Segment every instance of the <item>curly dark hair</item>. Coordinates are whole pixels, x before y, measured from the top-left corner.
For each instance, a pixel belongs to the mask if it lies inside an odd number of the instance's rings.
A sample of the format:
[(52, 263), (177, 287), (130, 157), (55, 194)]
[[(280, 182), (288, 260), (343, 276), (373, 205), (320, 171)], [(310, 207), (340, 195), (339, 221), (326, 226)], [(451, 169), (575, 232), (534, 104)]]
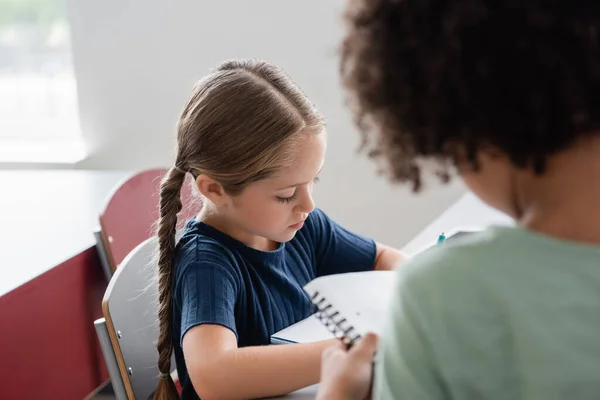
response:
[(341, 71), (343, 82), (349, 93), (348, 100), (364, 139), (364, 146), (372, 157), (385, 160), (391, 181), (412, 183), (415, 191), (421, 186), (420, 159), (435, 159), (446, 179), (459, 149), (473, 168), (477, 169), (476, 153), (487, 146), (500, 150), (516, 165), (543, 174), (548, 156), (565, 149), (580, 137), (599, 134), (600, 127), (600, 1), (584, 0), (575, 1), (559, 0), (537, 1), (507, 0), (350, 0), (346, 13), (348, 29), (342, 45)]

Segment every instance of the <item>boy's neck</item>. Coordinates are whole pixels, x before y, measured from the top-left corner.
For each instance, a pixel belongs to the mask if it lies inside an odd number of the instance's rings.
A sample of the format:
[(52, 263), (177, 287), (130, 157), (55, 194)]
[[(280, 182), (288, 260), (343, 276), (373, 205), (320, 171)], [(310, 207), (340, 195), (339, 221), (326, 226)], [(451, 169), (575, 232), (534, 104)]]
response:
[(520, 188), (517, 201), (521, 210), (521, 215), (518, 221), (521, 225), (544, 234), (571, 241), (600, 245), (600, 138), (596, 138), (582, 141), (570, 149), (555, 156), (549, 158), (547, 171), (541, 176), (535, 176), (530, 173), (524, 173), (519, 182)]

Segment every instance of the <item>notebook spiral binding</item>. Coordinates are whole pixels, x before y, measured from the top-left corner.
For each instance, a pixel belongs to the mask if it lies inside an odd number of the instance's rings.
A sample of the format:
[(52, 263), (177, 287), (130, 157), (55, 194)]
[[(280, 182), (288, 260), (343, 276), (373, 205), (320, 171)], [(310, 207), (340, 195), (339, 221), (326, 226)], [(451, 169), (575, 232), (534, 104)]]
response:
[(338, 311), (333, 308), (332, 304), (328, 303), (326, 297), (319, 295), (321, 294), (317, 291), (311, 296), (311, 300), (317, 309), (315, 315), (334, 336), (342, 341), (348, 348), (351, 347), (360, 339), (361, 335), (357, 333), (355, 329)]

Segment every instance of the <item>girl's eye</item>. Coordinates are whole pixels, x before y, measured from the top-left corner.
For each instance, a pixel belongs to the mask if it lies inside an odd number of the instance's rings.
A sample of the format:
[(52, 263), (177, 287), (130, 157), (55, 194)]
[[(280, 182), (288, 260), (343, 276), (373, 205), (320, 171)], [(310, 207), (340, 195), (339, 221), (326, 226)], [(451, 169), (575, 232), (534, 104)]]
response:
[[(289, 203), (295, 200), (297, 196), (297, 191), (291, 196), (287, 197), (283, 197), (277, 196), (276, 198), (278, 202), (283, 203)], [(313, 180), (313, 183), (318, 183), (319, 181), (319, 177), (315, 177)]]
[(283, 203), (287, 203), (291, 202), (296, 199), (296, 194), (295, 192), (292, 196), (288, 197), (281, 197), (277, 196), (276, 198), (278, 202)]

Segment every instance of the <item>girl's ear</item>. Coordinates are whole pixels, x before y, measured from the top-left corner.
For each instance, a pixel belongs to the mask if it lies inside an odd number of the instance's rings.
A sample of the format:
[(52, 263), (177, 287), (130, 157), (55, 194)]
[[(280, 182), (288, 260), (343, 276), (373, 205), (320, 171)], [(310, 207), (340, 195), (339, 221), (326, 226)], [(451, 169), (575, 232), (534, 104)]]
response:
[(222, 185), (211, 177), (205, 174), (200, 174), (196, 179), (196, 184), (199, 191), (202, 195), (208, 199), (217, 206), (223, 206), (229, 203), (230, 198), (225, 191)]

